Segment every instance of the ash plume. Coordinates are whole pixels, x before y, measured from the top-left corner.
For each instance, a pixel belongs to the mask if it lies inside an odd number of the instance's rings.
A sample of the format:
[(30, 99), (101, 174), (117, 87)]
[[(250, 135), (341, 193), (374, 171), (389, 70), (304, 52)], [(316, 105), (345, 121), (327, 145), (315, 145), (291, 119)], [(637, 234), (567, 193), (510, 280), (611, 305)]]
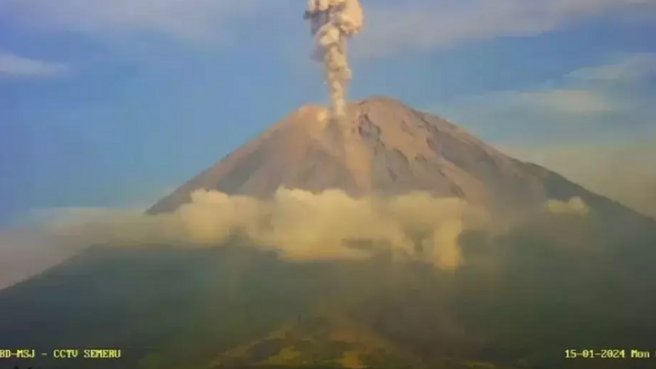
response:
[(344, 116), (346, 112), (346, 93), (347, 85), (353, 75), (349, 66), (347, 56), (347, 40), (360, 32), (363, 26), (363, 9), (357, 0), (310, 0), (304, 19), (309, 20), (312, 33), (315, 37), (316, 48), (313, 58), (324, 63), (326, 82), (329, 86), (332, 113), (333, 117), (338, 119)]

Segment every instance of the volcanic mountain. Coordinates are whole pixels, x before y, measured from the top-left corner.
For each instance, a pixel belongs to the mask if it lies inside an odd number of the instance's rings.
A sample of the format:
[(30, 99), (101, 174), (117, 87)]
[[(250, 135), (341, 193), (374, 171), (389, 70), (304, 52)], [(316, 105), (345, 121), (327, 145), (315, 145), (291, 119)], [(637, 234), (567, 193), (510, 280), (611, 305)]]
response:
[(426, 191), (437, 197), (459, 197), (473, 205), (504, 212), (535, 208), (550, 199), (566, 201), (576, 196), (614, 220), (629, 224), (649, 222), (646, 218), (606, 198), (592, 193), (557, 174), (537, 165), (515, 159), (486, 144), (461, 128), (439, 117), (410, 108), (398, 100), (386, 97), (374, 97), (348, 104), (348, 117), (336, 122), (330, 120), (326, 108), (319, 105), (306, 105), (279, 121), (259, 136), (236, 150), (158, 202), (148, 210), (149, 214), (169, 212), (190, 201), (192, 192), (199, 189), (216, 190), (232, 195), (245, 195), (263, 198), (271, 196), (281, 187), (318, 192), (330, 189), (339, 189), (354, 197), (373, 194), (393, 196), (414, 191)]
[[(97, 245), (44, 273), (0, 292), (0, 348), (34, 348), (47, 353), (55, 349), (123, 348), (122, 360), (55, 360), (45, 355), (26, 366), (66, 369), (107, 368), (117, 369), (246, 368), (252, 367), (355, 368), (616, 368), (619, 361), (565, 360), (566, 349), (627, 349), (649, 349), (656, 340), (655, 300), (656, 278), (651, 262), (656, 256), (655, 222), (604, 197), (595, 194), (542, 167), (511, 158), (446, 120), (411, 108), (394, 99), (378, 97), (350, 103), (347, 118), (332, 122), (325, 107), (310, 104), (297, 110), (154, 205), (148, 214), (170, 213), (191, 201), (192, 192), (203, 189), (267, 199), (282, 187), (317, 192), (338, 188), (353, 197), (373, 195), (392, 196), (417, 191), (429, 192), (435, 197), (463, 198), (467, 203), (507, 214), (544, 205), (544, 201), (580, 198), (592, 210), (586, 216), (544, 213), (518, 218), (517, 225), (499, 230), (474, 230), (461, 234), (460, 244), (465, 263), (455, 270), (440, 270), (420, 260), (397, 260), (382, 252), (367, 260), (291, 262), (238, 236), (208, 248), (188, 248), (177, 245)], [(653, 363), (626, 360), (621, 367), (653, 367)], [(0, 359), (0, 365), (27, 365), (25, 361)]]
[(375, 193), (393, 195), (416, 190), (427, 191), (438, 197), (461, 197), (474, 204), (480, 204), (545, 201), (550, 192), (539, 178), (539, 170), (509, 157), (482, 142), (455, 125), (443, 119), (411, 109), (399, 101), (382, 97), (377, 97), (349, 104), (349, 116), (338, 122), (331, 122), (325, 107), (307, 104), (280, 121), (262, 134), (226, 157), (153, 206), (149, 213), (172, 211), (190, 199), (190, 193), (197, 189), (210, 189), (232, 194), (266, 197), (272, 195), (279, 187), (296, 188), (316, 192), (329, 189), (340, 189), (353, 196)]

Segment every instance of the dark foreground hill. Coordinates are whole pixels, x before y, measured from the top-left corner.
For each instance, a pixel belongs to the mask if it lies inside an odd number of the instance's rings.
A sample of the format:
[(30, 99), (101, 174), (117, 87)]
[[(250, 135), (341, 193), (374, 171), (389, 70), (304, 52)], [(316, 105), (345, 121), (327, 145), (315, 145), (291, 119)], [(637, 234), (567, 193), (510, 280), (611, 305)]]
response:
[[(503, 214), (539, 207), (549, 199), (566, 200), (579, 196), (590, 208), (589, 214), (530, 212), (506, 229), (467, 231), (459, 237), (464, 262), (455, 270), (440, 270), (420, 260), (398, 260), (384, 251), (365, 261), (287, 262), (274, 253), (251, 247), (250, 241), (237, 235), (222, 245), (200, 249), (142, 245), (132, 248), (96, 247), (34, 278), (0, 292), (0, 348), (33, 348), (46, 351), (61, 348), (121, 348), (124, 356), (119, 360), (54, 360), (50, 357), (28, 362), (36, 368), (153, 368), (164, 369), (273, 367), (468, 368), (652, 368), (656, 359), (631, 359), (631, 350), (650, 350), (655, 357), (656, 327), (656, 275), (652, 265), (656, 257), (656, 235), (653, 221), (589, 191), (544, 168), (510, 158), (448, 122), (407, 107), (392, 99), (376, 98), (351, 104), (349, 120), (331, 126), (322, 107), (305, 106), (150, 208), (149, 214), (172, 212), (190, 200), (190, 193), (200, 188), (267, 199), (281, 186), (317, 192), (337, 188), (354, 197), (376, 194), (391, 196), (417, 190), (429, 191), (434, 197), (456, 197)], [(624, 349), (624, 359), (565, 359), (567, 349)], [(3, 360), (1, 365), (23, 365), (27, 362)]]

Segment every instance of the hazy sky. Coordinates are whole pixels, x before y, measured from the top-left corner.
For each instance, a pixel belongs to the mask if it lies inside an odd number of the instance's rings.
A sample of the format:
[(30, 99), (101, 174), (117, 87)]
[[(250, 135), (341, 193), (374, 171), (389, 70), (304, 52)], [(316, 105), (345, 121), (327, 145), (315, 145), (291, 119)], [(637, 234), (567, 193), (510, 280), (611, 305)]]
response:
[[(313, 44), (302, 17), (306, 0), (0, 0), (0, 224), (11, 222), (32, 209), (57, 208), (145, 206), (210, 165), (289, 112), (308, 102), (328, 100), (319, 67), (308, 58)], [(365, 30), (352, 45), (355, 78), (352, 84), (352, 98), (389, 94), (417, 107), (448, 118), (513, 155), (543, 163), (596, 190), (601, 191), (654, 215), (656, 211), (656, 151), (656, 0), (362, 0), (367, 16)]]

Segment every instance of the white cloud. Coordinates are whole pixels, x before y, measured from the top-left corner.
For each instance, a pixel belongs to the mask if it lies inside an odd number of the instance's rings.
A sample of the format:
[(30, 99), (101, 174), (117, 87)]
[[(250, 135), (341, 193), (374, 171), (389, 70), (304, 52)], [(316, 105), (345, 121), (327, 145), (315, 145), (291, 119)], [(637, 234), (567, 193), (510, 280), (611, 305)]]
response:
[[(201, 247), (221, 245), (232, 236), (239, 235), (248, 239), (251, 246), (277, 252), (284, 260), (299, 261), (322, 260), (361, 260), (374, 256), (379, 250), (373, 246), (386, 247), (400, 258), (418, 258), (444, 269), (457, 268), (461, 262), (459, 236), (464, 230), (485, 225), (489, 222), (486, 210), (475, 208), (457, 198), (434, 198), (430, 194), (417, 192), (391, 198), (371, 196), (355, 199), (337, 189), (316, 193), (280, 188), (272, 198), (265, 200), (244, 196), (232, 196), (214, 191), (198, 190), (191, 195), (191, 202), (180, 207), (176, 212), (151, 216), (145, 214), (143, 209), (79, 208), (40, 209), (31, 214), (30, 221), (6, 230), (0, 229), (0, 288), (40, 271), (88, 247), (96, 245), (110, 245), (118, 247), (138, 247), (144, 245), (168, 245), (182, 247)], [(364, 241), (371, 242), (372, 248), (354, 247)], [(414, 242), (421, 242), (424, 251), (418, 253)], [(423, 235), (419, 241), (415, 233)]]
[(4, 0), (0, 5), (0, 17), (29, 27), (108, 35), (140, 33), (161, 33), (184, 38), (221, 38), (220, 27), (247, 11), (254, 10), (253, 6), (259, 0), (89, 0)]
[(367, 27), (354, 51), (370, 57), (388, 55), (401, 51), (424, 50), (449, 46), (475, 40), (489, 39), (502, 36), (527, 36), (552, 31), (568, 25), (582, 18), (604, 14), (625, 8), (638, 7), (643, 11), (656, 12), (653, 0), (468, 0), (424, 1), (414, 1), (398, 2), (394, 5), (388, 4), (364, 5), (367, 12)]
[[(280, 188), (273, 197), (265, 200), (244, 196), (231, 196), (217, 191), (199, 190), (191, 194), (191, 201), (170, 214), (147, 215), (140, 209), (114, 209), (92, 208), (45, 209), (37, 212), (37, 221), (30, 225), (4, 232), (0, 228), (0, 288), (37, 272), (42, 268), (91, 246), (98, 245), (117, 247), (170, 246), (191, 248), (220, 246), (236, 235), (244, 241), (240, 245), (276, 252), (282, 260), (297, 262), (312, 261), (365, 260), (375, 256), (381, 251), (392, 253), (394, 261), (421, 260), (443, 270), (458, 269), (464, 260), (461, 253), (460, 236), (466, 230), (489, 230), (501, 226), (500, 232), (508, 225), (509, 220), (490, 216), (489, 210), (475, 207), (458, 198), (435, 198), (430, 193), (414, 192), (392, 197), (369, 196), (353, 198), (339, 190), (330, 190), (319, 193)], [(587, 207), (581, 200), (574, 199), (568, 203), (550, 202), (527, 213), (529, 217), (542, 211), (584, 214)], [(11, 268), (3, 273), (2, 267), (21, 265), (20, 269)], [(41, 255), (53, 255), (45, 260)], [(23, 273), (27, 266), (31, 273)]]
[(59, 76), (67, 71), (67, 67), (62, 64), (27, 58), (18, 56), (13, 54), (0, 52), (0, 79), (10, 77), (37, 78), (43, 78)]
[(656, 76), (656, 54), (645, 53), (632, 55), (625, 57), (614, 63), (597, 67), (583, 68), (570, 73), (567, 77), (572, 80), (583, 82), (638, 83), (648, 77)]

